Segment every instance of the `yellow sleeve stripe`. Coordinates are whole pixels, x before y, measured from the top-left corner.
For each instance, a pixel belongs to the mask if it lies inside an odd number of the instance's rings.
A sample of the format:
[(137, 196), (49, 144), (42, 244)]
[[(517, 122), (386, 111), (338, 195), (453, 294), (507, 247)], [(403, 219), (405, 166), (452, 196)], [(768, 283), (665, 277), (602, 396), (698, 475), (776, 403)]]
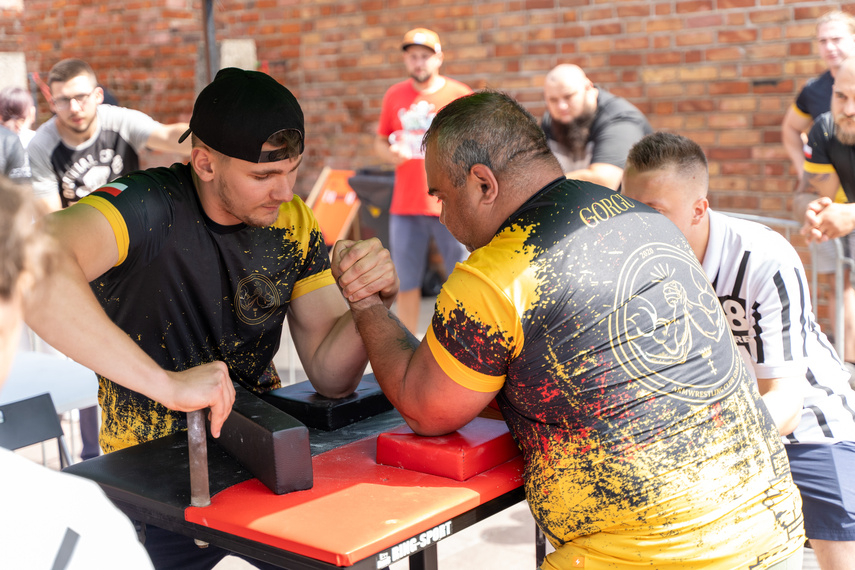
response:
[(803, 167), (806, 172), (813, 174), (823, 174), (836, 173), (834, 166), (830, 164), (821, 164), (813, 163), (809, 161), (805, 161)]
[(331, 268), (316, 274), (308, 277), (296, 283), (292, 292), (291, 298), (292, 300), (313, 291), (329, 285), (335, 285), (335, 281), (331, 272)]
[(426, 336), (428, 346), (435, 359), (446, 375), (463, 387), (479, 392), (493, 392), (501, 389), (505, 381), (506, 376), (492, 376), (473, 371), (456, 360), (440, 343), (433, 332), (433, 328), (429, 326)]
[(110, 224), (117, 242), (118, 250), (118, 260), (115, 266), (121, 265), (127, 258), (129, 246), (129, 235), (127, 226), (123, 218), (117, 209), (107, 200), (99, 196), (90, 194), (82, 199), (79, 203), (88, 205), (96, 209), (103, 214)]
[(795, 103), (792, 104), (792, 109), (795, 113), (801, 117), (811, 121), (813, 121), (813, 117), (808, 113), (806, 113), (800, 109), (799, 109)]

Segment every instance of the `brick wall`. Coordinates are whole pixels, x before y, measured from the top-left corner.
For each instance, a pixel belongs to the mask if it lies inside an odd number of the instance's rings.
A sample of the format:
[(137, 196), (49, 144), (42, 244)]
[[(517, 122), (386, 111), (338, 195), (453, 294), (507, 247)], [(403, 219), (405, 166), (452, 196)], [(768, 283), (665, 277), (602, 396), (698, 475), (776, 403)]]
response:
[[(447, 53), (443, 72), (476, 87), (492, 87), (510, 92), (538, 116), (543, 112), (541, 89), (543, 74), (559, 62), (572, 62), (582, 66), (596, 83), (635, 102), (648, 116), (655, 128), (678, 131), (698, 141), (711, 158), (713, 201), (714, 206), (785, 217), (794, 180), (780, 142), (778, 126), (786, 108), (805, 81), (823, 70), (813, 40), (815, 18), (834, 7), (855, 10), (855, 2), (768, 0), (604, 1), (596, 0), (432, 1), (428, 7), (420, 0), (307, 1), (285, 0), (222, 0), (215, 4), (216, 39), (254, 38), (259, 60), (303, 101), (309, 127), (307, 159), (300, 183), (301, 192), (307, 192), (321, 167), (354, 168), (376, 163), (371, 144), (382, 94), (391, 83), (404, 77), (399, 51), (400, 36), (412, 26), (431, 27), (439, 32)], [(44, 73), (61, 57), (76, 56), (87, 59), (123, 104), (142, 110), (162, 121), (187, 120), (192, 107), (199, 58), (203, 52), (201, 0), (153, 0), (112, 3), (83, 0), (25, 0), (23, 12), (4, 9), (0, 26), (0, 47), (27, 52), (29, 70)]]
[[(476, 88), (490, 87), (505, 90), (523, 102), (536, 117), (543, 113), (542, 75), (559, 62), (580, 64), (597, 84), (630, 99), (644, 111), (655, 128), (677, 131), (698, 141), (710, 157), (712, 206), (775, 217), (787, 217), (794, 177), (780, 143), (779, 123), (803, 82), (824, 70), (814, 40), (816, 17), (836, 7), (855, 12), (855, 2), (775, 0), (432, 0), (429, 6), (421, 0), (219, 0), (215, 5), (216, 39), (254, 39), (262, 67), (294, 91), (303, 104), (308, 124), (307, 154), (297, 190), (306, 196), (322, 167), (357, 168), (378, 163), (371, 149), (381, 98), (388, 85), (405, 77), (398, 44), (405, 30), (421, 25), (439, 31), (446, 53), (443, 72)], [(59, 58), (74, 56), (88, 60), (123, 105), (139, 109), (164, 122), (189, 119), (204, 51), (202, 0), (134, 0), (112, 3), (87, 0), (24, 0), (22, 11), (17, 0), (0, 0), (0, 50), (26, 52), (28, 71), (45, 73)], [(143, 157), (145, 165), (172, 159), (152, 153)], [(42, 100), (40, 121), (50, 116)]]

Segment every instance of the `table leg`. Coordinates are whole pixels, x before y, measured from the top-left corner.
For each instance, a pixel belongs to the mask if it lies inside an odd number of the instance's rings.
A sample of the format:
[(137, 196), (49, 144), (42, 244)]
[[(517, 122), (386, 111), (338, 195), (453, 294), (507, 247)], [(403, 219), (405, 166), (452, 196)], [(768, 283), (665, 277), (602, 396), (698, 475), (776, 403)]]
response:
[(438, 570), (438, 558), (437, 545), (433, 544), (409, 557), (409, 566), (410, 570)]

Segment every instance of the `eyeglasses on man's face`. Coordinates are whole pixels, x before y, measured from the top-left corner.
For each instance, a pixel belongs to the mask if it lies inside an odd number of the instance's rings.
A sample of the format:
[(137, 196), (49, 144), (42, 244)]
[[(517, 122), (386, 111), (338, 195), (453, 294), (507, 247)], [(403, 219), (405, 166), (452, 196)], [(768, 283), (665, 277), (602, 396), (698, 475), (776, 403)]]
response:
[(96, 88), (89, 92), (90, 93), (76, 95), (71, 97), (58, 97), (53, 99), (53, 103), (57, 109), (65, 110), (69, 108), (73, 100), (80, 108), (85, 104), (95, 91)]

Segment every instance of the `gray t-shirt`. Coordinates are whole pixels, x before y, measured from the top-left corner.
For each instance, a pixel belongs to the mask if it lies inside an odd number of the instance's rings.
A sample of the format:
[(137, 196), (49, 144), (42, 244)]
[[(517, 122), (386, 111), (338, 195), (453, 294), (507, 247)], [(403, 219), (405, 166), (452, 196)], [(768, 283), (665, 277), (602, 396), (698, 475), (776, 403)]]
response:
[(78, 147), (70, 147), (63, 142), (57, 129), (55, 116), (38, 129), (28, 148), (33, 178), (33, 187), (36, 198), (48, 198), (60, 192), (63, 207), (73, 204), (99, 187), (119, 177), (139, 169), (139, 152), (145, 145), (151, 134), (160, 124), (140, 111), (103, 104), (96, 109), (99, 127), (91, 138)]
[(19, 137), (16, 133), (4, 127), (0, 126), (0, 173), (14, 181), (19, 182), (29, 182), (30, 178), (30, 169), (27, 162), (27, 156)]

